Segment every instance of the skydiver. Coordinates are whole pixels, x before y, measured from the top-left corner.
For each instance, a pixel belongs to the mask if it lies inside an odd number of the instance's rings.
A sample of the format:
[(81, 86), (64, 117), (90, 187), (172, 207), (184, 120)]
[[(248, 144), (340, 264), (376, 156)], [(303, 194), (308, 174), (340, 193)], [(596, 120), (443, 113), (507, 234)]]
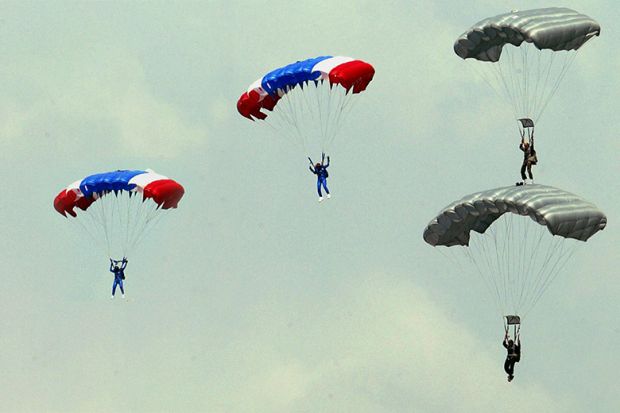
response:
[(514, 364), (520, 361), (521, 349), (520, 338), (518, 332), (515, 333), (515, 338), (516, 342), (510, 339), (509, 335), (508, 328), (506, 328), (505, 334), (503, 342), (503, 346), (507, 349), (507, 356), (504, 365), (504, 370), (508, 376), (507, 378), (508, 382), (512, 381), (514, 377)]
[[(116, 287), (119, 286), (122, 294), (122, 298), (125, 298), (124, 293), (123, 281), (125, 278), (124, 271), (127, 265), (128, 261), (124, 256), (122, 260), (112, 260), (110, 257), (110, 270), (114, 275), (114, 280), (112, 288), (112, 298), (114, 298), (115, 294)], [(119, 266), (119, 262), (123, 265)]]
[(532, 130), (531, 138), (530, 139), (531, 143), (525, 140), (525, 131), (521, 132), (521, 142), (519, 146), (519, 149), (524, 152), (524, 157), (521, 169), (521, 175), (522, 181), (516, 184), (518, 187), (527, 183), (526, 174), (526, 168), (530, 180), (533, 184), (533, 177), (531, 169), (533, 165), (537, 165), (537, 157), (536, 152), (534, 148), (534, 131)]
[(326, 181), (329, 175), (327, 169), (330, 163), (330, 158), (331, 157), (327, 156), (327, 164), (324, 164), (325, 158), (325, 153), (322, 153), (322, 159), (321, 163), (314, 164), (309, 156), (308, 159), (310, 163), (309, 170), (317, 176), (317, 190), (319, 197), (318, 201), (322, 203), (323, 199), (321, 187), (325, 189), (327, 199), (331, 198), (329, 190), (327, 186)]

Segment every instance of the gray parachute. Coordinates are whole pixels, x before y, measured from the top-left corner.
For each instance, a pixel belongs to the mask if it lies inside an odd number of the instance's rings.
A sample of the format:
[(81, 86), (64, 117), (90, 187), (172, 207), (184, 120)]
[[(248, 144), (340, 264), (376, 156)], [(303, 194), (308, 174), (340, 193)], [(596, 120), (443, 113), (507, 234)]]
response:
[(477, 23), (459, 37), (454, 44), (454, 52), (463, 59), (472, 58), (482, 61), (497, 62), (500, 58), (503, 46), (507, 44), (511, 44), (518, 47), (523, 41), (534, 44), (538, 49), (549, 49), (554, 51), (567, 50), (577, 50), (591, 38), (600, 34), (600, 25), (593, 19), (568, 8), (545, 8), (539, 9), (512, 12), (485, 19)]
[(444, 208), (427, 226), (423, 235), (424, 241), (433, 246), (441, 245), (448, 246), (460, 245), (468, 247), (472, 230), (482, 234), (500, 217), (506, 213), (528, 216), (537, 223), (546, 227), (552, 235), (585, 241), (597, 232), (605, 228), (607, 221), (605, 214), (594, 205), (575, 195), (550, 186), (539, 185), (505, 187), (489, 190), (468, 195)]

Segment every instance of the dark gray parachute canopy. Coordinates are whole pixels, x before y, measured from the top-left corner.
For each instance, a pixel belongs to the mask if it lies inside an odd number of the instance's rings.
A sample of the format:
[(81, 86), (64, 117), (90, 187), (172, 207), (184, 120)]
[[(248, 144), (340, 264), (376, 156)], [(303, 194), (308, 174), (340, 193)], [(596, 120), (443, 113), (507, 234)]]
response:
[(526, 185), (524, 186), (512, 186), (493, 189), (468, 195), (444, 208), (427, 226), (423, 235), (424, 241), (433, 246), (441, 245), (448, 246), (461, 245), (468, 247), (471, 229), (482, 234), (499, 217), (508, 212), (529, 217), (538, 224), (546, 226), (551, 234), (584, 241), (606, 226), (607, 220), (606, 215), (594, 205), (575, 195), (553, 187), (541, 185)]
[(565, 50), (577, 50), (592, 37), (600, 35), (600, 25), (593, 19), (568, 8), (544, 8), (507, 13), (485, 19), (477, 23), (459, 37), (454, 44), (454, 52), (463, 59), (472, 58), (482, 61), (497, 62), (500, 58), (503, 46), (510, 43), (518, 47), (524, 41), (534, 44), (538, 49)]

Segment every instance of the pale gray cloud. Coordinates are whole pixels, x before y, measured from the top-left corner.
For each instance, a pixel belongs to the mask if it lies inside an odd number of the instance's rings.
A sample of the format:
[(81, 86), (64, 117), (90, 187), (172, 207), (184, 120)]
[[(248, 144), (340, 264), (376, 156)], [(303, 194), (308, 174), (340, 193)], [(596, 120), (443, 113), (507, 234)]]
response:
[[(75, 51), (60, 63), (55, 56), (29, 57), (28, 61), (13, 61), (10, 67), (16, 75), (15, 81), (25, 84), (35, 78), (40, 95), (30, 97), (21, 104), (11, 96), (3, 96), (3, 108), (0, 119), (4, 120), (1, 132), (4, 139), (15, 146), (34, 145), (42, 138), (31, 133), (32, 125), (36, 125), (50, 133), (54, 133), (62, 145), (74, 145), (78, 149), (86, 145), (100, 145), (99, 139), (113, 147), (112, 153), (124, 152), (127, 156), (148, 157), (176, 157), (182, 151), (203, 143), (207, 138), (205, 124), (194, 124), (185, 117), (181, 109), (169, 103), (154, 93), (145, 76), (143, 63), (121, 48), (114, 50), (107, 48), (91, 48), (86, 56)], [(82, 131), (79, 138), (74, 135), (75, 128)], [(67, 130), (72, 130), (71, 135), (65, 134)]]

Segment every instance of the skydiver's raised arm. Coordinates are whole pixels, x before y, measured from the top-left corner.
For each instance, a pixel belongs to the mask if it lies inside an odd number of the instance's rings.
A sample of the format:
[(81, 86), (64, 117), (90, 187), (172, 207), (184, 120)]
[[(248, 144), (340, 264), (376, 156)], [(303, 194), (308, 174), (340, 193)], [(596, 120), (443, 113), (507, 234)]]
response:
[(113, 268), (114, 262), (110, 257), (110, 267), (109, 271), (112, 272), (113, 272)]
[(327, 156), (327, 163), (328, 164), (324, 165), (324, 169), (325, 168), (329, 167), (330, 162), (330, 158), (331, 157)]
[(310, 164), (309, 169), (312, 173), (316, 174), (316, 172), (312, 164), (311, 166)]
[(122, 269), (123, 271), (126, 267), (128, 263), (128, 260), (124, 257), (122, 261), (121, 271)]

